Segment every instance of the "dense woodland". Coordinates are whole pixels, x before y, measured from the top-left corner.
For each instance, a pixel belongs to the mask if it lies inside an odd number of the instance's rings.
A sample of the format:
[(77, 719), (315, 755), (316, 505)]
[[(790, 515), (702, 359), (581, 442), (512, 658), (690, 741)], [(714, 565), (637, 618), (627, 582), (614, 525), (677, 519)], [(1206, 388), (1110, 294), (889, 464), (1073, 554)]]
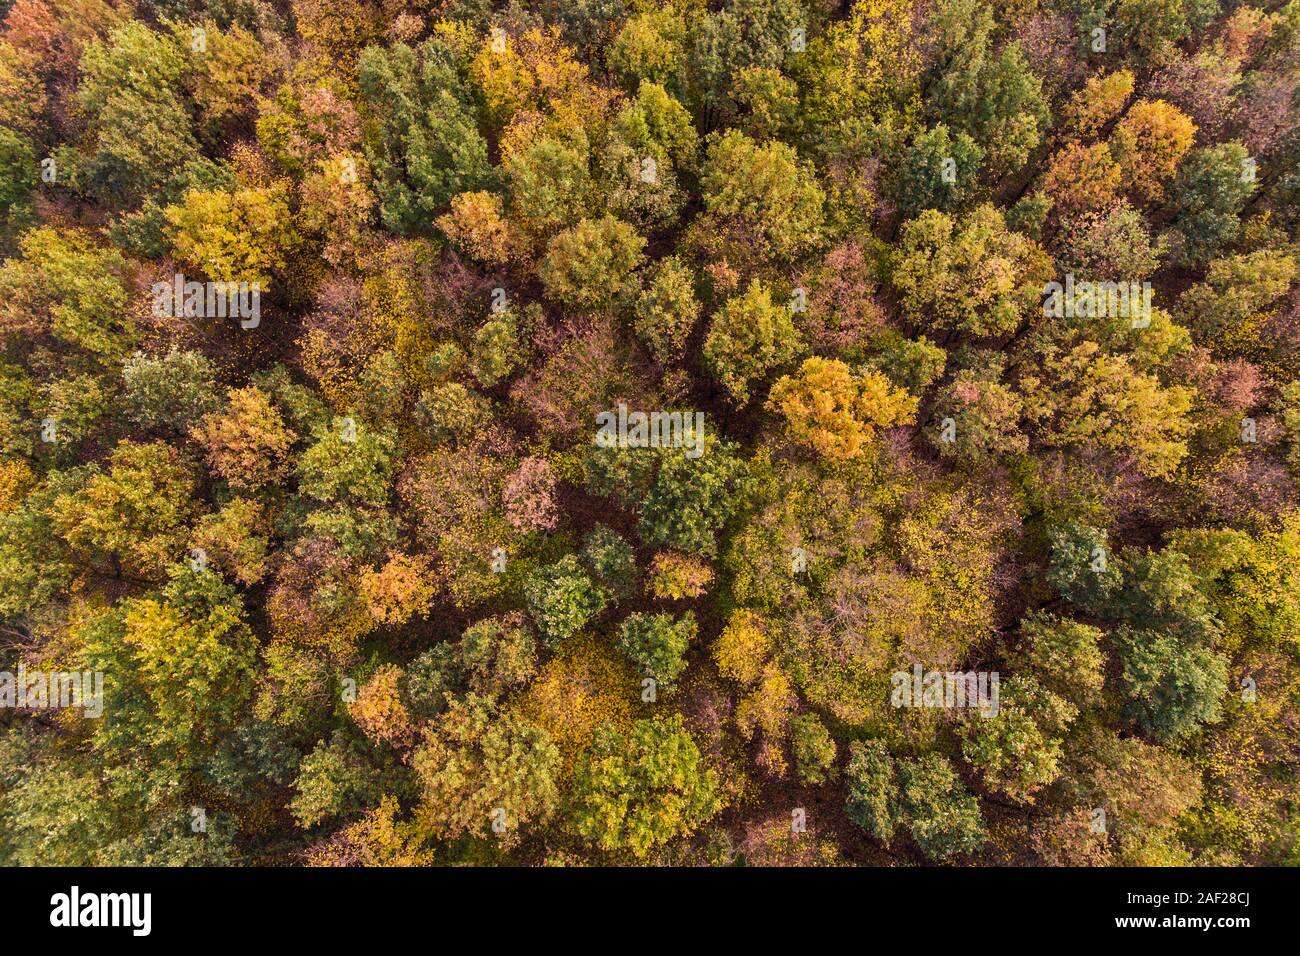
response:
[[(548, 0), (0, 0), (0, 670), (103, 674), (102, 714), (11, 699), (0, 713), (0, 860), (12, 865), (1271, 865), (1300, 863), (1300, 2), (1207, 0)], [(997, 707), (896, 706), (897, 673), (995, 673)], [(683, 414), (679, 442), (600, 443), (596, 416), (618, 409)], [(261, 297), (254, 317), (158, 299), (184, 282), (244, 284)], [(1149, 309), (1117, 309), (1098, 283), (1150, 289)]]

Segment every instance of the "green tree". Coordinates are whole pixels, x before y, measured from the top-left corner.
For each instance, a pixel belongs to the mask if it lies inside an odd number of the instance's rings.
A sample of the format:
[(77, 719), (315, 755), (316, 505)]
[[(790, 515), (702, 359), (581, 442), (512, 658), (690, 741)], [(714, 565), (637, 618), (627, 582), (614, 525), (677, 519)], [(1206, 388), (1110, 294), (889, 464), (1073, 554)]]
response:
[(1105, 658), (1101, 648), (1102, 631), (1097, 627), (1042, 611), (1036, 611), (1025, 615), (1020, 622), (1020, 643), (1014, 653), (1014, 661), (1037, 679), (1044, 687), (1070, 702), (1080, 706), (1097, 702), (1103, 685)]
[(607, 526), (597, 525), (583, 539), (582, 559), (599, 583), (611, 593), (615, 599), (621, 600), (631, 594), (637, 582), (637, 571), (634, 551), (626, 539)]
[(184, 434), (205, 415), (215, 411), (220, 403), (215, 388), (215, 371), (210, 361), (198, 352), (173, 350), (165, 355), (153, 356), (138, 352), (124, 362), (122, 375), (131, 416), (135, 422), (146, 428), (166, 427)]
[(912, 218), (928, 208), (949, 211), (963, 207), (977, 187), (979, 173), (984, 157), (984, 150), (965, 132), (954, 132), (941, 123), (917, 133), (903, 153), (899, 163), (895, 192), (899, 213), (904, 218)]
[(471, 87), (457, 66), (453, 51), (437, 39), (427, 41), (417, 50), (399, 42), (388, 48), (367, 47), (358, 59), (358, 77), (364, 101), (375, 119), (373, 136), (366, 140), (366, 158), (373, 171), (383, 221), (390, 229), (405, 235), (427, 231), (436, 215), (447, 208), (456, 194), (492, 188), (496, 174), (488, 159), (488, 147), (476, 124)]
[(525, 230), (538, 237), (552, 233), (583, 218), (591, 210), (593, 185), (589, 167), (588, 145), (583, 136), (575, 137), (579, 142), (568, 143), (549, 136), (542, 136), (535, 139), (524, 149), (507, 157), (504, 164), (509, 196), (509, 211)]
[(710, 557), (717, 552), (717, 532), (743, 509), (748, 483), (749, 471), (744, 461), (737, 457), (732, 447), (718, 441), (697, 458), (690, 458), (685, 451), (673, 449), (665, 454), (653, 485), (646, 495), (640, 518), (640, 534), (649, 544)]
[(15, 338), (49, 336), (110, 360), (126, 355), (136, 336), (127, 311), (128, 294), (122, 276), (126, 263), (122, 256), (110, 247), (103, 247), (83, 232), (61, 232), (51, 227), (40, 227), (24, 233), (18, 241), (21, 256), (7, 259), (0, 265), (0, 332), (10, 346)]
[(815, 714), (801, 714), (791, 719), (789, 727), (792, 753), (799, 778), (809, 784), (818, 785), (826, 783), (834, 774), (834, 763), (837, 751), (834, 740), (820, 719)]
[(361, 504), (383, 505), (388, 499), (395, 460), (395, 439), (386, 432), (371, 429), (352, 418), (343, 418), (328, 426), (319, 426), (313, 436), (314, 442), (301, 456), (297, 468), (300, 491), (321, 502), (328, 503), (349, 501)]
[(161, 442), (143, 443), (125, 441), (113, 448), (104, 468), (93, 466), (78, 487), (61, 492), (49, 508), (54, 531), (65, 541), (78, 561), (102, 574), (160, 580), (164, 567), (187, 552), (187, 525), (199, 508), (195, 498), (195, 473), (192, 463), (178, 450)]
[(698, 230), (706, 235), (718, 230), (721, 240), (750, 260), (782, 262), (792, 260), (816, 247), (822, 239), (824, 196), (812, 172), (789, 146), (776, 140), (761, 145), (735, 129), (717, 136), (709, 145), (701, 177), (701, 188), (707, 214)]
[(154, 32), (145, 23), (132, 20), (113, 30), (106, 41), (96, 39), (87, 45), (81, 59), (82, 78), (76, 89), (76, 105), (87, 122), (86, 136), (80, 146), (58, 150), (54, 158), (74, 187), (111, 208), (132, 209), (200, 155), (181, 84), (190, 63), (174, 35)]
[(995, 338), (1015, 332), (1040, 303), (1043, 283), (1049, 277), (1047, 256), (1030, 240), (1007, 229), (1001, 212), (985, 203), (957, 221), (937, 210), (928, 210), (904, 225), (892, 263), (891, 281), (901, 295), (903, 308), (911, 321), (925, 328), (962, 332), (976, 338)]
[(629, 225), (611, 216), (598, 220), (581, 220), (575, 226), (556, 235), (548, 242), (546, 255), (538, 267), (538, 273), (549, 295), (567, 306), (584, 309), (605, 309), (637, 292), (634, 274), (642, 262), (645, 240)]
[(713, 318), (703, 346), (703, 354), (711, 370), (737, 405), (747, 404), (752, 390), (768, 372), (793, 360), (803, 345), (793, 322), (793, 311), (787, 306), (773, 303), (769, 289), (757, 280), (753, 280), (743, 295), (730, 298)]
[(647, 344), (658, 361), (668, 364), (680, 359), (686, 348), (686, 342), (700, 315), (701, 307), (695, 293), (693, 272), (679, 258), (670, 256), (655, 263), (646, 287), (641, 293), (635, 305), (634, 329), (639, 338)]
[(1240, 228), (1239, 216), (1257, 186), (1247, 167), (1248, 153), (1240, 143), (1227, 142), (1191, 150), (1183, 159), (1170, 190), (1170, 200), (1175, 212), (1173, 257), (1183, 266), (1200, 266), (1215, 256), (1237, 237)]
[(582, 628), (608, 604), (608, 594), (584, 571), (576, 555), (567, 555), (556, 563), (534, 570), (525, 581), (524, 591), (529, 610), (543, 640), (552, 647)]
[(1049, 530), (1051, 553), (1046, 579), (1069, 601), (1089, 614), (1098, 615), (1106, 608), (1121, 584), (1122, 573), (1104, 530), (1071, 524)]
[(619, 628), (618, 644), (630, 660), (656, 681), (661, 690), (671, 690), (686, 667), (685, 652), (697, 633), (697, 625), (693, 613), (688, 612), (676, 621), (667, 613), (654, 614), (634, 613), (622, 622)]
[(967, 721), (963, 753), (967, 761), (981, 772), (986, 785), (1017, 802), (1032, 804), (1040, 791), (1060, 776), (1064, 733), (1077, 714), (1077, 709), (1029, 676), (1016, 676), (1000, 683), (997, 713), (977, 713)]
[(845, 772), (848, 788), (846, 811), (850, 818), (882, 843), (890, 844), (900, 823), (900, 808), (897, 795), (897, 769), (884, 744), (878, 740), (852, 741), (849, 747), (849, 759)]
[(941, 860), (976, 851), (984, 844), (986, 837), (978, 801), (965, 790), (948, 760), (938, 753), (931, 753), (920, 757), (899, 761), (900, 804), (914, 839), (923, 852), (932, 859)]
[(626, 850), (639, 861), (672, 839), (693, 833), (721, 808), (717, 773), (706, 765), (697, 746), (684, 727), (680, 714), (672, 717), (638, 721), (625, 733), (603, 725), (574, 775), (571, 827), (581, 839), (608, 853)]
[(1126, 711), (1145, 731), (1161, 741), (1178, 740), (1194, 732), (1201, 723), (1214, 723), (1221, 719), (1223, 698), (1227, 690), (1228, 664), (1227, 659), (1206, 646), (1185, 641), (1176, 636), (1124, 626), (1116, 632), (1114, 639), (1123, 668), (1122, 681), (1127, 700)]

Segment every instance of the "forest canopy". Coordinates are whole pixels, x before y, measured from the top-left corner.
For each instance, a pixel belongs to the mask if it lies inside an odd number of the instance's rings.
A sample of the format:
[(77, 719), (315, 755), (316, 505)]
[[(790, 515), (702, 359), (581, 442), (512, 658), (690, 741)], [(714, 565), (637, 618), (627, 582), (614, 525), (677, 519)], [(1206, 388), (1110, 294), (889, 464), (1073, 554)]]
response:
[(1296, 865), (1300, 856), (1300, 0), (48, 0), (0, 0), (0, 863), (11, 865)]

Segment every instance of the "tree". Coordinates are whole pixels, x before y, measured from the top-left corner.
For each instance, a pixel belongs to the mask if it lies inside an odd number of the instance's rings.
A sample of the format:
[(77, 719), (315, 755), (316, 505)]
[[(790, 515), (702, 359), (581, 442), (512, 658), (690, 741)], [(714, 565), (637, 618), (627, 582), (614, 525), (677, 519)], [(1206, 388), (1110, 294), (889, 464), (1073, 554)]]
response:
[(215, 372), (210, 361), (201, 354), (191, 351), (182, 352), (174, 350), (158, 358), (138, 351), (124, 363), (122, 375), (131, 416), (139, 424), (145, 427), (165, 426), (179, 433), (185, 433), (206, 415), (215, 411), (219, 404), (215, 386)]
[(1020, 621), (1020, 643), (1015, 652), (1014, 661), (1033, 675), (1046, 689), (1079, 706), (1097, 702), (1103, 685), (1105, 657), (1099, 644), (1104, 633), (1097, 627), (1037, 610), (1026, 615)]
[(186, 551), (187, 525), (197, 509), (194, 498), (195, 476), (192, 464), (179, 450), (160, 442), (140, 443), (125, 441), (115, 447), (107, 460), (107, 469), (92, 468), (78, 488), (69, 488), (55, 498), (49, 510), (54, 529), (80, 560), (102, 574), (136, 577), (152, 580), (160, 579), (164, 568)]
[(436, 719), (425, 743), (413, 754), (412, 765), (424, 791), (418, 816), (422, 824), (440, 838), (453, 840), (465, 833), (480, 837), (494, 832), (507, 847), (519, 840), (523, 828), (547, 821), (559, 801), (555, 780), (561, 757), (547, 732), (512, 714), (497, 714), (489, 702), (471, 693), (463, 700), (450, 700), (446, 711)]
[(693, 613), (689, 611), (676, 621), (670, 614), (632, 614), (620, 625), (618, 643), (625, 654), (647, 674), (654, 679), (661, 690), (671, 690), (686, 666), (684, 655), (689, 644), (696, 637), (697, 625)]
[(930, 111), (953, 128), (968, 133), (985, 150), (993, 175), (1002, 175), (1023, 165), (1039, 143), (1049, 118), (1039, 78), (1030, 70), (1017, 42), (1008, 43), (995, 55), (992, 48), (993, 17), (991, 7), (968, 0), (947, 0), (939, 4), (928, 26), (933, 62), (926, 84), (926, 100)]
[(1164, 0), (1115, 0), (1112, 10), (1119, 45), (1133, 58), (1139, 61), (1156, 60), (1186, 36), (1188, 28), (1183, 4)]
[(538, 137), (526, 148), (507, 157), (503, 166), (508, 188), (510, 213), (528, 233), (541, 238), (579, 220), (590, 210), (593, 186), (589, 169), (587, 142), (579, 134), (571, 144), (549, 136)]
[(449, 212), (437, 217), (437, 225), (452, 241), (472, 258), (489, 266), (504, 264), (519, 253), (518, 241), (505, 222), (503, 200), (499, 194), (481, 190), (460, 193), (452, 197)]
[(555, 530), (559, 522), (559, 512), (556, 496), (557, 481), (549, 464), (544, 458), (529, 457), (523, 459), (516, 470), (505, 480), (502, 489), (502, 499), (507, 520), (516, 528), (522, 531), (536, 530), (543, 531)]
[(684, 189), (685, 181), (696, 173), (698, 140), (688, 111), (660, 85), (642, 81), (635, 98), (620, 111), (613, 124), (614, 136), (606, 146), (600, 158), (609, 211), (633, 223), (644, 232), (659, 232), (671, 226), (678, 218), (689, 197)]
[(284, 276), (291, 250), (297, 241), (284, 189), (274, 186), (269, 188), (241, 188), (233, 191), (192, 189), (186, 191), (181, 202), (166, 209), (170, 240), (178, 255), (199, 269), (210, 279), (217, 282), (258, 284), (264, 291), (270, 288), (273, 275)]
[(1216, 723), (1221, 717), (1222, 700), (1227, 689), (1228, 661), (1205, 645), (1188, 643), (1175, 636), (1124, 626), (1116, 632), (1115, 641), (1123, 667), (1123, 686), (1128, 699), (1127, 712), (1147, 732), (1159, 740), (1177, 740), (1194, 732), (1200, 723)]
[(567, 555), (556, 563), (537, 569), (525, 580), (524, 591), (529, 610), (543, 640), (551, 647), (580, 630), (608, 604), (608, 596), (602, 587), (592, 580), (582, 568), (576, 556)]
[(29, 218), (31, 194), (39, 181), (39, 167), (33, 143), (14, 131), (0, 125), (0, 206), (7, 210), (0, 222), (0, 229), (11, 234)]
[(711, 370), (735, 403), (741, 405), (748, 404), (752, 387), (768, 372), (792, 360), (801, 347), (801, 339), (794, 325), (790, 308), (772, 303), (770, 290), (758, 280), (753, 280), (743, 295), (730, 298), (713, 318), (703, 346), (703, 354)]
[(795, 139), (800, 128), (798, 84), (775, 67), (747, 67), (734, 76), (731, 96), (741, 111), (740, 123), (743, 131), (757, 141), (777, 139), (787, 141)]
[(1077, 709), (1040, 685), (1032, 676), (1011, 677), (1001, 684), (997, 713), (993, 714), (980, 713), (967, 721), (963, 753), (966, 759), (983, 774), (986, 785), (1020, 803), (1034, 804), (1039, 792), (1059, 776), (1064, 732), (1077, 714)]
[(615, 599), (620, 600), (630, 595), (635, 587), (637, 576), (635, 557), (632, 547), (621, 535), (604, 525), (598, 525), (586, 535), (583, 541), (582, 559), (600, 584), (609, 590)]
[(712, 570), (708, 565), (694, 558), (672, 552), (657, 553), (651, 563), (649, 584), (651, 592), (657, 597), (672, 600), (697, 597), (706, 592), (714, 577)]
[(374, 172), (381, 217), (390, 228), (404, 236), (425, 231), (435, 215), (447, 208), (455, 195), (489, 189), (494, 183), (494, 171), (488, 160), (487, 144), (476, 126), (471, 87), (459, 69), (452, 49), (433, 38), (416, 50), (401, 42), (388, 48), (366, 47), (358, 61), (358, 77), (363, 98), (376, 120), (376, 135), (367, 143), (366, 158)]
[(1182, 157), (1192, 145), (1196, 129), (1190, 118), (1163, 100), (1143, 100), (1134, 104), (1117, 125), (1110, 140), (1111, 153), (1119, 166), (1126, 186), (1139, 201), (1156, 201), (1163, 197), (1163, 183), (1172, 178)]
[(132, 706), (110, 708), (96, 732), (97, 746), (112, 752), (131, 753), (141, 740), (158, 757), (181, 769), (194, 769), (243, 718), (245, 704), (251, 693), (256, 661), (256, 640), (243, 618), (243, 604), (236, 592), (212, 572), (195, 572), (187, 564), (168, 568), (168, 581), (155, 596), (128, 601), (114, 614), (108, 627), (94, 627), (85, 634), (84, 652), (87, 667), (114, 675), (114, 691)]
[(625, 21), (608, 51), (607, 60), (611, 69), (627, 89), (638, 88), (641, 83), (649, 81), (677, 94), (684, 92), (686, 85), (686, 22), (680, 11), (671, 6), (636, 13)]
[(516, 613), (483, 619), (467, 628), (456, 648), (456, 661), (466, 678), (471, 693), (492, 700), (500, 700), (507, 692), (527, 685), (537, 671), (537, 655), (536, 640), (521, 613)]
[(717, 552), (717, 532), (743, 509), (748, 477), (747, 465), (736, 456), (732, 447), (718, 442), (697, 458), (690, 458), (683, 449), (672, 449), (665, 453), (653, 485), (646, 494), (639, 525), (642, 538), (649, 544), (710, 557)]
[(901, 294), (903, 307), (911, 321), (984, 339), (1006, 335), (1017, 329), (1040, 300), (1042, 283), (1047, 277), (1047, 259), (1033, 242), (1007, 229), (1001, 212), (985, 203), (958, 221), (937, 210), (928, 210), (902, 227), (901, 239), (892, 262), (891, 281)]
[(637, 721), (628, 732), (618, 732), (607, 725), (601, 728), (575, 773), (571, 826), (580, 839), (608, 853), (625, 850), (640, 861), (670, 840), (693, 833), (721, 808), (717, 774), (705, 765), (696, 744), (684, 728), (680, 714), (667, 718)]
[(954, 132), (941, 123), (917, 133), (899, 163), (899, 179), (895, 192), (900, 216), (910, 219), (927, 209), (950, 211), (963, 207), (977, 187), (979, 171), (984, 159), (984, 150), (965, 132)]
[(932, 424), (925, 435), (942, 456), (968, 463), (979, 463), (1008, 454), (1025, 452), (1028, 447), (1028, 439), (1020, 427), (1023, 411), (1022, 401), (1014, 391), (998, 381), (996, 371), (965, 369), (937, 393)]
[(347, 502), (380, 505), (387, 501), (395, 462), (395, 441), (388, 433), (367, 428), (363, 423), (347, 418), (327, 426), (319, 426), (313, 434), (313, 442), (299, 459), (296, 469), (300, 491), (323, 503)]
[(1210, 603), (1186, 555), (1172, 547), (1159, 552), (1133, 549), (1123, 555), (1124, 583), (1111, 602), (1111, 614), (1125, 619), (1136, 627), (1175, 635), (1184, 640), (1200, 643), (1213, 644), (1219, 636), (1219, 626), (1214, 619)]
[(340, 817), (355, 817), (382, 799), (385, 782), (383, 773), (365, 760), (358, 747), (337, 732), (329, 741), (322, 740), (302, 761), (294, 784), (295, 794), (288, 806), (299, 826), (311, 829), (324, 821)]
[(700, 315), (701, 307), (695, 295), (694, 274), (678, 257), (667, 257), (654, 265), (648, 282), (636, 302), (634, 324), (637, 336), (648, 345), (657, 360), (665, 365), (680, 359), (686, 347), (686, 342)]
[(525, 321), (510, 310), (500, 313), (494, 313), (475, 333), (472, 351), (469, 358), (469, 370), (482, 387), (491, 388), (513, 372), (521, 364), (526, 363), (528, 356), (528, 345), (526, 340)]
[(619, 300), (636, 293), (638, 287), (632, 275), (642, 262), (645, 242), (630, 226), (610, 216), (597, 220), (582, 219), (573, 227), (558, 234), (549, 241), (546, 255), (538, 268), (538, 273), (549, 295), (568, 306), (589, 309), (609, 308)]
[(845, 773), (848, 784), (848, 796), (846, 811), (850, 818), (882, 843), (890, 844), (900, 823), (901, 808), (897, 796), (897, 767), (883, 744), (879, 740), (852, 741), (849, 747), (849, 760)]
[(986, 837), (978, 803), (975, 798), (966, 792), (951, 765), (941, 754), (931, 753), (924, 756), (900, 761), (898, 767), (900, 787), (900, 804), (914, 840), (926, 856), (936, 860), (944, 860), (960, 854), (972, 853), (984, 844)]
[(908, 423), (915, 414), (916, 400), (904, 390), (894, 387), (882, 373), (870, 368), (856, 376), (843, 362), (813, 356), (805, 360), (797, 374), (780, 377), (771, 390), (767, 407), (784, 415), (788, 434), (794, 441), (808, 446), (829, 459), (840, 460), (857, 456), (876, 428)]
[(389, 663), (378, 668), (359, 689), (355, 701), (349, 704), (349, 713), (369, 739), (375, 742), (401, 748), (411, 745), (415, 736), (415, 728), (410, 715), (400, 698), (401, 669)]
[(1089, 77), (1084, 86), (1073, 93), (1064, 110), (1061, 123), (1062, 130), (1070, 132), (1085, 140), (1094, 139), (1114, 120), (1122, 113), (1134, 90), (1134, 74), (1129, 70), (1121, 69), (1104, 75), (1100, 74)]
[(837, 750), (833, 739), (823, 723), (813, 714), (801, 714), (790, 720), (791, 745), (798, 775), (803, 782), (815, 785), (826, 783), (834, 774), (833, 767)]
[[(275, 60), (253, 32), (236, 23), (223, 30), (212, 19), (203, 22), (205, 50), (197, 69), (190, 71), (185, 78), (186, 84), (199, 108), (202, 119), (212, 128), (251, 118), (256, 111), (257, 101), (264, 93), (275, 67)], [(183, 45), (192, 41), (191, 30), (177, 25), (175, 31)]]
[(400, 805), (394, 797), (385, 794), (378, 807), (368, 811), (363, 818), (345, 827), (327, 841), (314, 845), (306, 852), (309, 866), (348, 866), (421, 867), (434, 865), (434, 853), (423, 846), (416, 825), (399, 820)]
[(775, 777), (784, 777), (789, 769), (783, 743), (789, 735), (789, 722), (795, 712), (798, 702), (793, 683), (788, 674), (777, 664), (770, 662), (764, 665), (754, 686), (737, 702), (734, 717), (737, 729), (745, 740), (758, 740), (757, 764), (766, 772)]
[(212, 470), (237, 490), (255, 490), (282, 477), (288, 469), (287, 455), (297, 436), (285, 426), (282, 418), (265, 393), (255, 387), (232, 389), (228, 394), (226, 407), (220, 411), (208, 412), (192, 431), (193, 438), (203, 447)]
[(1142, 215), (1124, 199), (1107, 209), (1072, 215), (1062, 220), (1058, 243), (1057, 261), (1063, 273), (1074, 273), (1076, 279), (1087, 279), (1094, 282), (1115, 281), (1115, 277), (1129, 277), (1130, 281), (1138, 281), (1146, 278), (1156, 270), (1167, 249), (1167, 243), (1163, 239), (1153, 240)]
[(1027, 416), (1037, 424), (1044, 442), (1064, 448), (1091, 444), (1133, 457), (1140, 472), (1150, 477), (1168, 477), (1188, 454), (1187, 437), (1192, 429), (1188, 416), (1192, 406), (1193, 390), (1180, 384), (1164, 387), (1156, 376), (1137, 370), (1129, 356), (1105, 355), (1095, 342), (1086, 341), (1065, 353), (1054, 352), (1042, 361), (1042, 373), (1023, 376), (1020, 383)]
[(1073, 143), (1057, 152), (1052, 158), (1042, 180), (1042, 189), (1062, 214), (1096, 211), (1114, 205), (1121, 184), (1122, 170), (1115, 161), (1107, 144), (1101, 143), (1085, 146), (1079, 143)]
[(89, 123), (82, 146), (61, 151), (55, 161), (66, 169), (73, 185), (111, 208), (134, 208), (200, 155), (191, 118), (182, 96), (181, 81), (189, 65), (174, 35), (154, 32), (143, 22), (131, 20), (112, 30), (107, 42), (97, 39), (86, 45), (81, 62), (82, 79), (76, 90), (76, 105)]
[(1287, 292), (1300, 269), (1294, 257), (1266, 248), (1254, 252), (1217, 259), (1211, 262), (1204, 280), (1185, 291), (1178, 301), (1178, 308), (1199, 340), (1229, 355), (1246, 350), (1257, 337), (1269, 311)]
[(381, 625), (398, 628), (413, 618), (426, 616), (432, 606), (437, 587), (428, 559), (421, 556), (414, 557), (398, 553), (390, 553), (381, 569), (363, 571), (359, 581), (359, 589), (373, 618)]
[(773, 643), (762, 618), (750, 611), (741, 609), (734, 611), (713, 647), (713, 656), (719, 670), (724, 676), (743, 685), (753, 684), (759, 679), (763, 665), (771, 654)]
[(262, 580), (271, 571), (272, 531), (270, 516), (259, 502), (245, 498), (232, 498), (217, 511), (201, 518), (195, 529), (194, 546), (202, 550), (206, 559), (242, 585), (250, 586)]
[(722, 240), (745, 250), (744, 255), (760, 261), (788, 262), (813, 248), (821, 241), (824, 196), (809, 168), (799, 160), (793, 149), (777, 140), (761, 145), (735, 129), (718, 136), (709, 145), (700, 180), (707, 216), (701, 232), (719, 230)]
[(1255, 188), (1255, 181), (1246, 168), (1248, 153), (1239, 143), (1227, 142), (1192, 150), (1184, 157), (1170, 190), (1170, 201), (1176, 213), (1173, 225), (1177, 240), (1172, 254), (1181, 265), (1195, 266), (1205, 263), (1236, 238), (1239, 228), (1238, 217)]
[(1104, 530), (1071, 524), (1050, 530), (1051, 562), (1046, 578), (1065, 598), (1089, 614), (1097, 615), (1106, 608), (1121, 583), (1122, 573)]
[(565, 104), (572, 108), (587, 90), (588, 76), (587, 66), (573, 57), (573, 50), (562, 43), (559, 30), (552, 26), (529, 28), (508, 36), (503, 46), (494, 43), (491, 36), (485, 37), (480, 48), (470, 64), (470, 74), (482, 98), (487, 119), (498, 128), (505, 128), (522, 113), (533, 111), (539, 112)]
[(105, 248), (82, 232), (62, 232), (49, 227), (38, 227), (23, 234), (19, 240), (20, 257), (6, 259), (0, 266), (0, 333), (8, 345), (17, 336), (50, 336), (106, 359), (118, 359), (128, 352), (136, 335), (133, 325), (126, 316), (128, 296), (122, 277), (125, 259), (110, 247)]

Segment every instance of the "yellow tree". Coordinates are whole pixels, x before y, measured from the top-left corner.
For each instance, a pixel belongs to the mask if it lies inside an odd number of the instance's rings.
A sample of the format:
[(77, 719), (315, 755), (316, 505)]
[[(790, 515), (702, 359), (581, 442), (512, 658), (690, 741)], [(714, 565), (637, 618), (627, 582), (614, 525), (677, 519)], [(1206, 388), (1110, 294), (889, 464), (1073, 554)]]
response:
[(910, 421), (917, 408), (917, 400), (904, 390), (896, 388), (882, 373), (872, 369), (856, 376), (843, 361), (814, 356), (805, 360), (797, 373), (780, 378), (771, 390), (767, 407), (785, 416), (787, 432), (794, 441), (812, 448), (827, 458), (841, 460), (855, 457), (869, 439), (875, 427), (902, 424)]
[(198, 268), (213, 281), (260, 283), (263, 289), (269, 287), (273, 273), (284, 273), (288, 254), (294, 244), (294, 231), (285, 189), (276, 185), (264, 188), (238, 188), (234, 191), (188, 189), (180, 204), (167, 207), (166, 217), (170, 227), (170, 238), (179, 257)]
[(1175, 107), (1162, 100), (1139, 100), (1118, 124), (1110, 140), (1111, 153), (1119, 166), (1126, 186), (1136, 199), (1156, 202), (1163, 197), (1165, 182), (1172, 178), (1182, 157), (1192, 145), (1196, 129), (1191, 119)]

